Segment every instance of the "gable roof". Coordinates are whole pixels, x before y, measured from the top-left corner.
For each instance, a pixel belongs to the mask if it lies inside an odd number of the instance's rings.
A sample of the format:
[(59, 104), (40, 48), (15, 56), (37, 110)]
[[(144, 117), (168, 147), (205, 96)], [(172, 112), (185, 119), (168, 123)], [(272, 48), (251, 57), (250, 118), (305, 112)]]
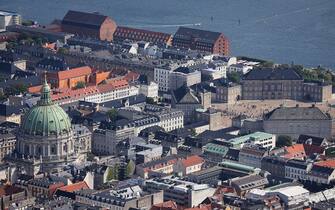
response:
[[(177, 103), (190, 103), (195, 104), (200, 103), (200, 102), (197, 96), (195, 95), (193, 90), (188, 87), (184, 86), (183, 86), (172, 92), (175, 99)], [(189, 102), (182, 101), (187, 95), (191, 97), (188, 98), (193, 100), (187, 101)]]
[(140, 76), (141, 75), (133, 71), (128, 72), (124, 77), (123, 75), (123, 79), (124, 79), (129, 82), (133, 81), (137, 81), (139, 78)]
[(177, 205), (174, 201), (168, 200), (170, 201), (166, 201), (162, 203), (154, 204), (151, 208), (150, 210), (175, 210), (179, 209)]
[(23, 113), (24, 109), (28, 107), (22, 106), (16, 106), (10, 105), (0, 104), (0, 116), (5, 116), (7, 117), (13, 115), (17, 115)]
[(118, 26), (114, 34), (114, 39), (119, 40), (125, 40), (125, 39), (141, 41), (148, 41), (154, 43), (165, 43), (169, 41), (171, 37), (171, 34), (164, 33), (160, 32), (157, 32), (141, 29), (132, 28), (128, 27)]
[(57, 72), (57, 73), (59, 80), (68, 79), (82, 76), (89, 75), (92, 73), (92, 69), (88, 66), (84, 66), (82, 67), (74, 68), (69, 70), (61, 71)]
[(81, 190), (85, 189), (89, 189), (89, 188), (86, 182), (84, 181), (80, 181), (82, 182), (79, 182), (65, 186), (63, 186), (57, 189), (59, 190), (68, 192), (72, 192)]
[(222, 33), (209, 31), (191, 28), (183, 27), (179, 27), (174, 37), (180, 39), (191, 39), (195, 38), (203, 42), (215, 43), (215, 42), (219, 37)]
[(197, 155), (192, 155), (194, 156), (185, 157), (187, 158), (182, 160), (182, 165), (183, 163), (184, 167), (188, 167), (200, 164), (204, 162), (204, 161), (205, 160)]
[(302, 144), (296, 144), (285, 148), (285, 150), (286, 154), (282, 157), (289, 158), (301, 158), (306, 156), (305, 150)]
[(44, 58), (35, 65), (41, 68), (47, 68), (49, 70), (60, 71), (65, 70), (69, 67), (65, 61), (63, 59), (55, 57), (50, 57), (52, 58)]
[(331, 175), (335, 169), (330, 167), (324, 166), (322, 166), (314, 164), (311, 169), (312, 174), (313, 172), (317, 172), (318, 175), (320, 175), (320, 173), (323, 174)]
[(185, 74), (189, 74), (195, 72), (195, 70), (191, 68), (187, 67), (179, 67), (173, 71), (175, 72), (184, 73)]
[(308, 140), (311, 140), (311, 143), (312, 145), (321, 146), (325, 139), (326, 138), (312, 136), (308, 135), (307, 135), (301, 134), (303, 135), (300, 135), (297, 141), (297, 143), (306, 144), (308, 144)]
[(314, 165), (318, 165), (319, 166), (331, 168), (335, 169), (335, 161), (334, 159), (331, 159), (327, 160), (321, 161), (314, 163)]
[(97, 89), (102, 93), (108, 92), (112, 90), (124, 88), (128, 87), (128, 83), (127, 80), (121, 79), (123, 80), (115, 80), (111, 81), (107, 84), (102, 84), (97, 86)]
[(104, 15), (94, 13), (90, 13), (77, 11), (69, 10), (62, 20), (62, 24), (72, 24), (76, 25), (91, 26), (100, 27), (101, 25), (108, 17)]
[(288, 68), (283, 69), (277, 68), (261, 68), (263, 69), (256, 68), (258, 69), (253, 69), (244, 75), (243, 80), (303, 80), (303, 79), (295, 70)]
[(322, 112), (319, 108), (315, 107), (279, 107), (264, 115), (267, 120), (317, 120), (329, 120), (332, 118), (327, 114)]

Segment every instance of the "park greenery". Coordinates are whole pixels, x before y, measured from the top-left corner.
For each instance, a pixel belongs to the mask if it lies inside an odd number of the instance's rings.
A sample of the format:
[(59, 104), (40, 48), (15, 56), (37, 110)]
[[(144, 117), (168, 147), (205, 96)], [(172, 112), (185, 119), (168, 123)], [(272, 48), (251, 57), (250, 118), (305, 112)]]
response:
[(114, 108), (110, 110), (109, 110), (107, 114), (108, 114), (109, 119), (113, 122), (115, 122), (118, 116), (118, 112), (116, 108), (115, 110)]
[(28, 89), (27, 85), (22, 84), (18, 84), (16, 85), (12, 85), (8, 86), (1, 92), (0, 93), (0, 100), (4, 100), (8, 98), (9, 96), (13, 95), (17, 95), (25, 93), (29, 90)]
[(230, 72), (232, 73), (227, 73), (227, 77), (228, 81), (235, 83), (240, 83), (241, 77), (241, 75), (237, 72)]
[(75, 89), (79, 89), (84, 88), (86, 87), (86, 83), (82, 81), (78, 81), (76, 84)]
[(18, 40), (13, 40), (8, 42), (6, 46), (8, 49), (12, 49), (19, 45), (19, 44), (30, 45), (42, 46), (44, 44), (48, 42), (49, 41), (45, 38), (37, 36), (32, 36), (25, 33), (21, 33), (17, 39)]
[(278, 136), (276, 143), (276, 147), (279, 148), (287, 146), (292, 146), (293, 142), (291, 137), (289, 136), (283, 135), (279, 135), (281, 136)]
[(118, 180), (122, 180), (126, 179), (130, 177), (134, 174), (135, 170), (135, 163), (131, 160), (129, 160), (125, 167), (125, 170), (122, 170), (122, 165), (119, 163), (117, 163), (112, 166), (108, 167), (107, 177), (107, 181)]

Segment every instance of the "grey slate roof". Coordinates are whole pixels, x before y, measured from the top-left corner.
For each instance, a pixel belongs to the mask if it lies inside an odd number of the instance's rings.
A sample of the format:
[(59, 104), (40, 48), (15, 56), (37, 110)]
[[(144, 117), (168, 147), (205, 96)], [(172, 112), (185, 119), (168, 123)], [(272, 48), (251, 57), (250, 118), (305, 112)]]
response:
[(246, 176), (237, 178), (231, 180), (232, 182), (233, 183), (237, 185), (243, 190), (249, 189), (256, 188), (260, 186), (268, 184), (268, 180), (265, 178), (259, 175), (250, 175)]
[(175, 37), (179, 39), (189, 39), (196, 38), (203, 42), (206, 42), (214, 44), (221, 34), (222, 33), (197, 29), (184, 27), (179, 27), (179, 28), (175, 34)]
[(267, 68), (263, 68), (265, 69), (253, 69), (246, 74), (244, 75), (243, 80), (303, 80), (303, 79), (295, 70), (291, 69), (268, 68)]
[(286, 164), (286, 166), (291, 167), (302, 169), (307, 169), (308, 164), (307, 162), (302, 160), (298, 160), (292, 159), (293, 160), (288, 160)]
[(106, 16), (94, 13), (89, 13), (71, 10), (67, 12), (62, 21), (62, 24), (76, 25), (87, 26), (93, 26), (97, 28), (101, 26), (101, 25), (108, 17)]
[(187, 94), (191, 94), (193, 99), (195, 100), (189, 102), (192, 103), (196, 103), (196, 105), (200, 101), (194, 93), (194, 91), (188, 87), (184, 86), (181, 87), (174, 91), (172, 91), (173, 96), (178, 104)]
[(10, 116), (14, 114), (19, 114), (23, 112), (23, 110), (27, 107), (23, 106), (14, 106), (2, 104), (0, 104), (0, 116)]
[(168, 162), (172, 160), (177, 160), (178, 158), (178, 156), (176, 155), (169, 155), (171, 156), (167, 156), (159, 159), (144, 163), (143, 163), (139, 165), (143, 168), (152, 167), (159, 164), (163, 164)]
[(57, 71), (66, 70), (68, 66), (69, 67), (63, 59), (55, 57), (50, 57), (52, 58), (45, 58), (39, 61), (36, 65), (37, 66), (41, 68), (45, 68), (49, 70), (53, 70)]
[(312, 145), (321, 146), (323, 142), (326, 139), (319, 137), (318, 137), (307, 135), (300, 135), (297, 141), (298, 144), (304, 144), (308, 143), (306, 141), (310, 139), (312, 144)]
[(270, 120), (331, 120), (331, 116), (327, 114), (322, 112), (319, 108), (315, 107), (279, 107), (265, 115), (265, 119)]
[(33, 86), (40, 85), (41, 83), (41, 78), (38, 76), (29, 76), (31, 77), (27, 77), (19, 78), (15, 80), (11, 80), (0, 82), (0, 88), (5, 88), (11, 86), (20, 85), (22, 84), (28, 86), (28, 87)]
[(102, 103), (101, 102), (101, 106), (105, 107), (114, 108), (119, 108), (124, 107), (124, 103), (123, 103), (127, 98), (129, 101), (129, 106), (136, 105), (134, 104), (144, 103), (146, 100), (146, 96), (142, 94), (137, 94), (139, 95), (131, 96), (126, 98), (118, 99)]
[(313, 165), (311, 171), (311, 172), (315, 172), (323, 174), (331, 175), (335, 169), (327, 167), (317, 165)]
[(178, 72), (186, 74), (192, 73), (195, 71), (193, 69), (186, 67), (179, 67), (173, 72)]
[(1, 62), (0, 65), (0, 74), (11, 74), (12, 67), (10, 63), (5, 62)]

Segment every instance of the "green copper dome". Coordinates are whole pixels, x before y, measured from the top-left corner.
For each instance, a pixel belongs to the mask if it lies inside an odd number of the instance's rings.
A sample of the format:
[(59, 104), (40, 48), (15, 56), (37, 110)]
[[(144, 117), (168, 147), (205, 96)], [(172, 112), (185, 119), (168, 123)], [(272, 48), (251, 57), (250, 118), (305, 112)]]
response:
[(50, 92), (50, 88), (45, 81), (42, 87), (41, 92), (41, 98), (38, 102), (36, 106), (29, 110), (24, 116), (21, 131), (26, 134), (33, 135), (45, 136), (54, 135), (60, 135), (68, 133), (71, 131), (71, 124), (70, 120), (68, 116), (62, 108), (56, 104), (52, 103)]

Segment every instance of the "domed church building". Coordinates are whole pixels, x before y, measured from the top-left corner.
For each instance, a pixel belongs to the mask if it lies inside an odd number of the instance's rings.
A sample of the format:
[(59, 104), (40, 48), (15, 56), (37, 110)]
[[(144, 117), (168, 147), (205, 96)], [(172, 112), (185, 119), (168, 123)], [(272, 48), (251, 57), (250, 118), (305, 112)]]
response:
[(58, 171), (66, 165), (75, 161), (79, 155), (74, 153), (74, 135), (70, 119), (64, 110), (58, 105), (52, 102), (51, 97), (51, 91), (49, 86), (45, 81), (41, 90), (41, 97), (36, 106), (28, 111), (23, 118), (23, 121), (17, 135), (16, 150), (7, 160), (16, 164), (20, 172), (35, 176), (38, 172), (54, 172)]

